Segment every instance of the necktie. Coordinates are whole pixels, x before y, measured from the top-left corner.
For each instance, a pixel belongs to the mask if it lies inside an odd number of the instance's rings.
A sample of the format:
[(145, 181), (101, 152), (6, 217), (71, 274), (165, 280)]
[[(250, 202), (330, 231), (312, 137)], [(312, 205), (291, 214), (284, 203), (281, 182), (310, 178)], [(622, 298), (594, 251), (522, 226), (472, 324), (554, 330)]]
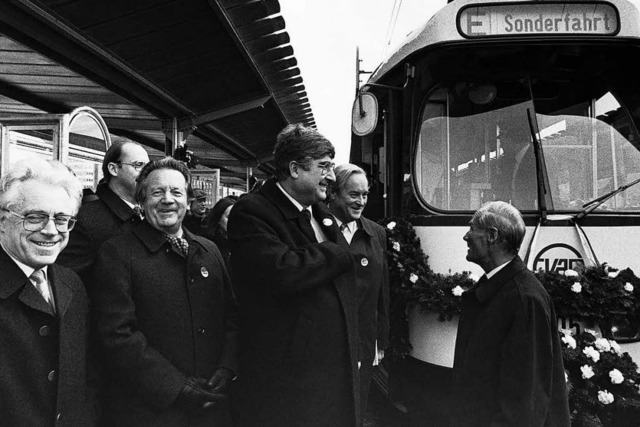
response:
[(345, 230), (349, 228), (348, 227), (346, 223), (342, 223), (340, 226), (340, 230), (343, 234)]
[(300, 224), (303, 230), (308, 237), (313, 241), (317, 241), (316, 235), (314, 230), (311, 224), (311, 212), (307, 209), (302, 209), (300, 215), (301, 221), (300, 219)]
[(45, 272), (41, 269), (39, 269), (34, 271), (30, 277), (31, 281), (47, 303), (52, 309), (55, 313), (55, 307), (53, 301), (45, 275)]
[(186, 257), (188, 256), (188, 250), (189, 246), (187, 240), (183, 238), (179, 237), (170, 236), (166, 236), (167, 238), (176, 249)]

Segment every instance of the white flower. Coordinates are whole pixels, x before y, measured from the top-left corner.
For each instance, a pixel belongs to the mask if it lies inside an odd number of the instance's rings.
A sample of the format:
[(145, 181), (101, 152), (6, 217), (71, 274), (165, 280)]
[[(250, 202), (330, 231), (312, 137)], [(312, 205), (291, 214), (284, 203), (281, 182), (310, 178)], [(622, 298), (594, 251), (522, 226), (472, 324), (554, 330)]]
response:
[(600, 353), (590, 345), (583, 350), (583, 352), (586, 356), (591, 358), (594, 362), (598, 362), (600, 358)]
[(566, 335), (566, 334), (562, 337), (562, 341), (569, 347), (573, 349), (575, 349), (577, 344), (576, 345), (576, 340), (570, 335)]
[(458, 296), (458, 297), (462, 295), (464, 291), (464, 289), (460, 286), (458, 285), (452, 289), (452, 292), (454, 296)]
[(326, 219), (323, 219), (323, 225), (327, 227), (330, 227), (333, 223), (334, 222), (330, 219), (328, 218), (324, 218)]
[(568, 384), (569, 380), (569, 377), (567, 372), (566, 371), (564, 372), (565, 376), (565, 382), (567, 382)]
[(575, 293), (580, 293), (582, 289), (581, 283), (579, 282), (575, 282), (571, 287), (571, 291), (572, 291)]
[(613, 384), (621, 384), (624, 380), (624, 378), (622, 374), (619, 370), (615, 369), (614, 369), (609, 372), (609, 376)]
[(475, 274), (469, 274), (469, 278), (475, 282), (477, 282), (480, 278), (481, 277)]
[(412, 283), (416, 283), (417, 282), (419, 278), (416, 274), (412, 273), (411, 274), (409, 278), (409, 279)]
[(620, 355), (622, 354), (620, 345), (615, 341), (611, 340), (609, 341), (611, 348), (611, 350), (610, 351)]
[(571, 277), (577, 277), (579, 274), (575, 270), (569, 269), (564, 272), (565, 277), (566, 276)]
[(582, 378), (584, 379), (588, 379), (594, 376), (594, 372), (591, 366), (587, 365), (583, 365), (580, 369), (582, 373)]
[(620, 271), (609, 271), (608, 273), (608, 277), (610, 278), (614, 278), (618, 276), (619, 272)]
[(583, 331), (592, 335), (595, 337), (597, 337), (596, 331), (592, 329), (587, 328), (586, 327)]
[(400, 250), (400, 244), (397, 242), (393, 242), (393, 245), (392, 246), (395, 251), (399, 252)]
[(614, 399), (613, 395), (606, 390), (602, 391), (598, 391), (598, 399), (602, 404), (606, 405), (611, 404), (614, 400)]
[(608, 340), (604, 338), (600, 338), (596, 339), (595, 344), (596, 348), (600, 351), (608, 352), (611, 348), (611, 346)]
[(626, 282), (624, 286), (625, 291), (629, 292), (633, 292), (634, 288), (634, 287), (630, 282)]
[(387, 228), (390, 230), (393, 230), (395, 227), (396, 226), (396, 222), (392, 221), (387, 224)]

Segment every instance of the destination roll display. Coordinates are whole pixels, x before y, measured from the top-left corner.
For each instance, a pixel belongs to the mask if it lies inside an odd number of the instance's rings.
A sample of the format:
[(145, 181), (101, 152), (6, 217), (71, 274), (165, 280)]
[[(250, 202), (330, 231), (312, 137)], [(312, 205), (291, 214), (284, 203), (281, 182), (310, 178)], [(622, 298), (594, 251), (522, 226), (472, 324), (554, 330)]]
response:
[(461, 34), (467, 37), (484, 37), (489, 36), (551, 34), (565, 35), (586, 34), (592, 35), (596, 34), (609, 35), (617, 33), (619, 28), (618, 13), (614, 7), (607, 3), (573, 4), (523, 4), (491, 5), (467, 8), (462, 11), (458, 18), (458, 27)]

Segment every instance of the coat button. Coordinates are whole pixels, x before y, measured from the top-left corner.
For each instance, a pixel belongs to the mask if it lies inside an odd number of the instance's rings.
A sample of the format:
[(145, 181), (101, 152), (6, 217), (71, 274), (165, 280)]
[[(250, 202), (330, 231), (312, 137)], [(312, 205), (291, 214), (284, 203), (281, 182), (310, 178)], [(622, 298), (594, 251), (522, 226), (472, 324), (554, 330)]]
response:
[(195, 280), (192, 276), (189, 280), (189, 283), (192, 284), (196, 281)]
[(50, 371), (47, 377), (47, 378), (50, 382), (54, 382), (56, 380), (57, 376), (57, 374), (55, 370), (51, 370), (53, 371)]
[(56, 422), (61, 422), (62, 418), (62, 414), (60, 413), (58, 413), (56, 417)]
[(200, 335), (204, 335), (206, 332), (204, 328), (201, 327), (197, 329), (197, 331)]
[(39, 331), (40, 336), (48, 336), (50, 333), (50, 327), (46, 325), (40, 328)]

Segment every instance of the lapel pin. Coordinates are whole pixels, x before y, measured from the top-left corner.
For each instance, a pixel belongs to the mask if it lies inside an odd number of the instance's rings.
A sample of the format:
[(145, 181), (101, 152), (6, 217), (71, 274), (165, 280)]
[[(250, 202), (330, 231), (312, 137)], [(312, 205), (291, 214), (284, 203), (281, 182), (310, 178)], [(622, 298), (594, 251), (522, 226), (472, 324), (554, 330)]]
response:
[(361, 265), (364, 267), (366, 267), (368, 264), (369, 263), (367, 258), (362, 258), (361, 261)]
[(207, 276), (208, 278), (209, 274), (208, 270), (204, 267), (202, 267), (201, 270), (201, 275), (206, 278)]
[(333, 221), (331, 219), (327, 218), (325, 218), (322, 223), (323, 223), (324, 226), (329, 227), (333, 225)]

